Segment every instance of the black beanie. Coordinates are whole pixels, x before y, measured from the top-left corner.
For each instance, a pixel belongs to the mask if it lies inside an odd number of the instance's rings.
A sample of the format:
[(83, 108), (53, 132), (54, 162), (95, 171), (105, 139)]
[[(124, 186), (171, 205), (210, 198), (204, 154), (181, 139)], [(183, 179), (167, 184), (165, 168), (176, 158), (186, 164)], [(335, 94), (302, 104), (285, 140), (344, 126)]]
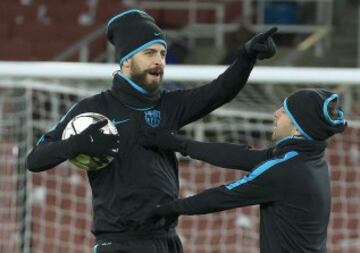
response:
[(143, 11), (135, 9), (132, 9), (119, 14), (110, 19), (107, 26), (107, 39), (115, 46), (116, 60), (122, 65), (124, 61), (130, 58), (135, 54), (155, 43), (160, 43), (167, 47), (167, 45), (163, 34), (160, 28), (155, 23), (153, 18)]
[[(313, 140), (325, 140), (335, 134), (343, 132), (347, 125), (347, 123), (344, 118), (344, 113), (338, 108), (338, 95), (329, 91), (321, 89), (302, 89), (304, 90), (299, 90), (293, 93), (284, 100), (284, 109), (297, 129), (306, 139)], [(336, 112), (337, 114), (336, 119), (332, 119), (329, 114), (329, 104), (333, 101), (337, 103)]]

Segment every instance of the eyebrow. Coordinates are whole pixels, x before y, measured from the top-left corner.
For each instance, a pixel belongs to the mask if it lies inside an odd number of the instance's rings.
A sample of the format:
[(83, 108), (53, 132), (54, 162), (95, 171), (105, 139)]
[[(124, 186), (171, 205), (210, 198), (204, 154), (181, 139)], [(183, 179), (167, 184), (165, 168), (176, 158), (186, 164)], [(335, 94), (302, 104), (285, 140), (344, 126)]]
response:
[(151, 48), (147, 48), (142, 51), (146, 52), (150, 52), (148, 51), (153, 52), (159, 52), (157, 51), (162, 52), (166, 53), (166, 50), (162, 49), (160, 50)]

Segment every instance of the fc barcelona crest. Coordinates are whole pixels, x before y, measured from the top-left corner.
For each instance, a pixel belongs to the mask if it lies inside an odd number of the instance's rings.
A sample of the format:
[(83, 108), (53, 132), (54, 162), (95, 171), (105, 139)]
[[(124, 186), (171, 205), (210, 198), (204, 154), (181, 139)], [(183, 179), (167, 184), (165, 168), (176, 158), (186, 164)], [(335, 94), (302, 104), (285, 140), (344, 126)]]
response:
[(160, 111), (156, 110), (149, 110), (144, 112), (145, 114), (144, 116), (147, 124), (152, 127), (154, 128), (159, 126), (160, 124)]

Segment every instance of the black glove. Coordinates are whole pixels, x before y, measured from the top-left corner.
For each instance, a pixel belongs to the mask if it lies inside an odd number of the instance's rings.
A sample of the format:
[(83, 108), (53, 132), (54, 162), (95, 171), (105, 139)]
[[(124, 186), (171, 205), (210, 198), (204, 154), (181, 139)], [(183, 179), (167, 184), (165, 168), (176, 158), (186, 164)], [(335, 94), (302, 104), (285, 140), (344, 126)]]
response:
[(263, 59), (270, 58), (275, 55), (276, 51), (276, 46), (271, 36), (277, 31), (277, 27), (273, 27), (267, 31), (263, 33), (260, 33), (256, 35), (251, 39), (245, 43), (245, 49), (248, 54), (252, 57), (262, 60)]
[(109, 156), (115, 157), (117, 153), (116, 151), (120, 140), (118, 135), (104, 134), (101, 128), (107, 124), (107, 120), (103, 120), (91, 125), (81, 132), (80, 134), (71, 136), (69, 139), (69, 144), (70, 156), (73, 157), (79, 154), (83, 154), (100, 158), (105, 158)]
[(171, 131), (170, 130), (156, 129), (150, 129), (152, 130), (148, 130), (139, 136), (138, 141), (141, 146), (148, 148), (158, 148), (168, 150), (176, 151), (181, 153), (186, 156), (186, 151), (188, 140), (184, 138), (180, 137), (176, 135)]

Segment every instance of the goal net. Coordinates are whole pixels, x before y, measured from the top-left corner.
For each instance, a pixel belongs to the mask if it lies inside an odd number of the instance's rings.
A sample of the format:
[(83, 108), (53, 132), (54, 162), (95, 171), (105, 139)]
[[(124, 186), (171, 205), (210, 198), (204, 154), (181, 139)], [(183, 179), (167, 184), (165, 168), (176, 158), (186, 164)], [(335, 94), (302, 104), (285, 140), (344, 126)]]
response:
[[(117, 67), (113, 65), (84, 65), (76, 64), (65, 66), (45, 64), (40, 67), (34, 63), (28, 63), (16, 69), (7, 64), (8, 72), (0, 69), (0, 248), (0, 252), (29, 253), (67, 252), (86, 253), (91, 252), (94, 240), (90, 231), (92, 218), (91, 193), (86, 176), (83, 172), (70, 167), (68, 163), (61, 164), (55, 168), (41, 173), (30, 173), (25, 170), (25, 157), (41, 135), (53, 126), (74, 103), (85, 97), (96, 93), (109, 87), (111, 82), (111, 74)], [(332, 210), (328, 233), (328, 250), (333, 253), (347, 253), (360, 252), (360, 155), (360, 77), (345, 70), (292, 69), (259, 67), (254, 69), (249, 83), (233, 101), (204, 118), (185, 127), (180, 133), (196, 140), (218, 142), (246, 143), (254, 147), (260, 148), (271, 145), (272, 113), (280, 104), (284, 97), (297, 88), (312, 87), (321, 87), (333, 90), (341, 94), (341, 101), (350, 123), (348, 128), (344, 134), (335, 136), (329, 143), (326, 156), (330, 164), (330, 171), (332, 183)], [(259, 206), (252, 206), (209, 215), (181, 217), (178, 229), (186, 253), (257, 253), (259, 248)], [(221, 169), (202, 162), (179, 156), (181, 192), (181, 196), (188, 196), (208, 188), (231, 182), (245, 174), (238, 171)], [(223, 67), (203, 67), (169, 66), (165, 87), (169, 89), (202, 85), (221, 72)]]

